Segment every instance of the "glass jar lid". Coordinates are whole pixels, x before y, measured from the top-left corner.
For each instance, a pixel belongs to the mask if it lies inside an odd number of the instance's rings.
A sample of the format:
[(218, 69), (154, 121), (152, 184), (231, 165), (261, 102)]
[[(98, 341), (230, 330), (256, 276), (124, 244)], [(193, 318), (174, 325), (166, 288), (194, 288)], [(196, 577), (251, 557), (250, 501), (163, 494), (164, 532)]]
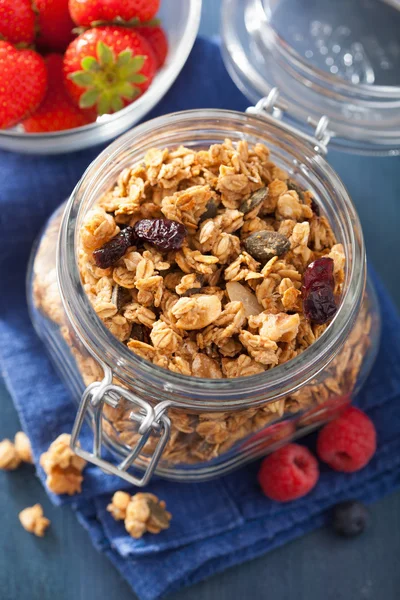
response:
[(330, 145), (341, 149), (372, 154), (400, 154), (400, 0), (300, 0), (223, 0), (222, 21), (223, 52), (224, 60), (231, 77), (254, 105), (276, 88), (274, 105), (276, 112), (292, 125), (305, 132), (309, 131), (309, 121), (317, 123), (324, 114), (328, 119), (332, 138)]

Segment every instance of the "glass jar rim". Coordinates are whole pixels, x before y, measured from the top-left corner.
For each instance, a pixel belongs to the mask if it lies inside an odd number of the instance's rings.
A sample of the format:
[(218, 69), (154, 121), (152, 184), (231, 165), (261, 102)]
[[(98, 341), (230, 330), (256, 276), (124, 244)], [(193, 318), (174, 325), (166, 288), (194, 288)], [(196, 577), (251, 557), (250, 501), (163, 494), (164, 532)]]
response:
[[(156, 401), (170, 400), (174, 393), (173, 405), (188, 408), (204, 408), (208, 410), (235, 409), (275, 399), (297, 389), (315, 377), (334, 358), (350, 331), (360, 307), (366, 276), (364, 243), (357, 214), (344, 186), (334, 171), (322, 157), (316, 154), (312, 147), (282, 128), (280, 122), (268, 123), (261, 118), (235, 111), (208, 109), (198, 109), (169, 114), (143, 123), (114, 142), (99, 155), (88, 168), (73, 192), (67, 204), (62, 221), (57, 254), (57, 274), (64, 308), (77, 336), (97, 362), (108, 365), (119, 380), (127, 381)], [(334, 185), (341, 202), (335, 208), (339, 211), (343, 222), (346, 247), (350, 249), (353, 257), (351, 267), (347, 268), (345, 286), (340, 305), (333, 321), (321, 336), (303, 352), (288, 362), (256, 375), (231, 379), (207, 379), (177, 374), (157, 366), (136, 355), (114, 337), (97, 316), (83, 288), (80, 277), (77, 260), (78, 231), (77, 224), (84, 206), (91, 196), (95, 195), (96, 185), (103, 172), (134, 145), (138, 145), (147, 135), (171, 128), (178, 124), (187, 126), (189, 139), (191, 127), (195, 121), (200, 123), (210, 118), (221, 131), (224, 125), (234, 120), (239, 131), (240, 126), (251, 125), (258, 131), (262, 129), (281, 141), (290, 152), (294, 144), (301, 149), (302, 157)]]

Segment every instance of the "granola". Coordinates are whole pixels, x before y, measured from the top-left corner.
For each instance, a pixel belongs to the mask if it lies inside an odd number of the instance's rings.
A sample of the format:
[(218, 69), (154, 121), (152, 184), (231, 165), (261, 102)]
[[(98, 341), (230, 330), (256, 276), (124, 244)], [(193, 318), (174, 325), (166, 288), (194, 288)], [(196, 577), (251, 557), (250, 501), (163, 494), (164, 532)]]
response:
[(147, 532), (157, 534), (161, 531), (169, 528), (170, 523), (172, 516), (166, 509), (166, 503), (158, 499), (154, 494), (146, 493), (137, 493), (131, 497), (127, 492), (117, 491), (113, 496), (111, 503), (108, 505), (107, 510), (111, 513), (115, 520), (124, 520), (125, 527), (128, 533), (134, 538), (139, 539)]
[(43, 516), (43, 507), (39, 504), (34, 505), (34, 506), (26, 508), (19, 513), (19, 519), (24, 529), (29, 532), (39, 537), (43, 537), (46, 530), (50, 524), (50, 520)]
[(0, 469), (5, 470), (14, 470), (19, 467), (22, 460), (15, 446), (9, 439), (5, 439), (0, 442)]
[(43, 453), (40, 458), (40, 463), (47, 475), (46, 484), (50, 491), (56, 494), (66, 494), (71, 495), (81, 492), (81, 486), (83, 479), (82, 471), (86, 465), (86, 461), (75, 454), (70, 447), (70, 442), (71, 436), (68, 434), (61, 434), (50, 446), (47, 452)]
[[(228, 140), (207, 150), (196, 151), (182, 146), (174, 150), (154, 148), (146, 153), (144, 160), (123, 171), (115, 184), (86, 216), (80, 232), (80, 271), (84, 286), (96, 313), (115, 336), (141, 357), (171, 371), (200, 376), (202, 355), (214, 360), (212, 373), (224, 377), (251, 375), (283, 363), (308, 348), (299, 325), (303, 315), (301, 292), (303, 272), (313, 260), (326, 255), (335, 262), (335, 290), (339, 296), (344, 278), (345, 257), (343, 247), (336, 242), (328, 221), (313, 211), (311, 192), (299, 190), (288, 178), (288, 174), (271, 161), (268, 149), (261, 144), (251, 147), (244, 140), (236, 145)], [(127, 248), (123, 256), (102, 270), (96, 263), (96, 252), (107, 252), (107, 244), (114, 243), (122, 227)], [(165, 232), (175, 223), (187, 233), (169, 249)], [(311, 325), (313, 342), (323, 333), (324, 327)], [(242, 293), (232, 298), (230, 286), (235, 283), (242, 286)], [(184, 353), (186, 341), (198, 345), (190, 356)], [(161, 223), (163, 235), (157, 248), (157, 233)], [(133, 324), (140, 324), (140, 335)]]
[[(85, 220), (79, 252), (79, 268), (84, 288), (97, 314), (109, 330), (134, 353), (155, 365), (186, 376), (216, 379), (253, 376), (287, 362), (305, 350), (321, 336), (328, 324), (315, 324), (304, 318), (302, 288), (304, 273), (310, 263), (324, 256), (333, 260), (335, 293), (338, 300), (344, 284), (345, 253), (324, 216), (319, 216), (310, 192), (301, 190), (271, 160), (268, 149), (260, 143), (251, 148), (244, 140), (235, 144), (227, 140), (197, 152), (187, 148), (149, 150), (142, 161), (123, 171), (114, 187), (106, 193)], [(239, 411), (209, 412), (168, 409), (172, 432), (162, 457), (163, 465), (192, 464), (217, 459), (239, 444), (283, 418), (290, 418), (291, 431), (297, 429), (293, 417), (298, 414), (299, 424), (306, 423), (305, 416), (332, 398), (346, 397), (355, 385), (362, 360), (370, 343), (371, 315), (366, 301), (352, 333), (337, 356), (325, 370), (305, 386), (277, 401)], [(133, 228), (143, 219), (173, 219), (187, 229), (182, 247), (167, 251), (134, 239), (124, 255), (112, 266), (102, 270), (93, 261), (93, 251), (106, 244), (127, 227)], [(36, 303), (49, 317), (61, 324), (61, 333), (70, 347), (86, 385), (103, 378), (101, 367), (85, 350), (68, 327), (59, 321), (60, 299), (56, 300), (46, 288), (52, 289), (52, 281), (41, 278), (39, 266), (34, 289)], [(104, 405), (103, 425), (107, 435), (116, 441), (133, 447), (140, 439), (136, 422), (131, 419), (132, 406), (122, 398), (115, 409)], [(127, 496), (117, 496), (109, 506), (110, 513), (121, 520), (126, 518)], [(158, 441), (157, 436), (151, 435), (142, 449), (141, 460), (148, 463)], [(144, 524), (133, 517), (132, 531), (139, 534)], [(260, 251), (260, 240), (266, 242)]]

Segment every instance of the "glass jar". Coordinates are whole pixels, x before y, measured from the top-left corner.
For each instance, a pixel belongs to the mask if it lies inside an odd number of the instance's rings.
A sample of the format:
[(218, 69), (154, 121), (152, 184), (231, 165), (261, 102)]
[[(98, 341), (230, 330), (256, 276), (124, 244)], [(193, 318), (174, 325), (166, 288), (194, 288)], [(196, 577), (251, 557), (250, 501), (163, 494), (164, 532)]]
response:
[[(137, 485), (145, 485), (153, 472), (168, 479), (187, 481), (203, 480), (223, 474), (269, 452), (279, 445), (301, 436), (330, 419), (349, 402), (365, 380), (377, 351), (379, 336), (379, 313), (373, 288), (366, 286), (366, 267), (364, 243), (358, 217), (344, 186), (322, 156), (323, 143), (309, 136), (300, 137), (282, 123), (266, 115), (217, 110), (195, 110), (164, 116), (141, 125), (115, 142), (92, 163), (75, 189), (64, 210), (60, 207), (47, 224), (33, 253), (28, 280), (28, 299), (33, 323), (74, 398), (80, 406), (73, 434), (73, 446), (78, 454)], [(345, 282), (337, 314), (325, 332), (301, 354), (286, 363), (257, 375), (232, 379), (204, 379), (176, 374), (158, 367), (134, 354), (115, 338), (96, 315), (82, 287), (77, 264), (78, 232), (87, 212), (104, 192), (112, 186), (121, 170), (141, 159), (149, 148), (182, 145), (198, 149), (222, 142), (228, 137), (234, 142), (245, 140), (250, 144), (263, 143), (269, 147), (275, 162), (299, 185), (310, 190), (346, 253)], [(78, 447), (79, 431), (86, 416), (95, 432), (92, 452)], [(108, 447), (121, 461), (117, 467), (101, 458), (102, 445)], [(132, 474), (132, 464), (146, 473), (141, 477)]]

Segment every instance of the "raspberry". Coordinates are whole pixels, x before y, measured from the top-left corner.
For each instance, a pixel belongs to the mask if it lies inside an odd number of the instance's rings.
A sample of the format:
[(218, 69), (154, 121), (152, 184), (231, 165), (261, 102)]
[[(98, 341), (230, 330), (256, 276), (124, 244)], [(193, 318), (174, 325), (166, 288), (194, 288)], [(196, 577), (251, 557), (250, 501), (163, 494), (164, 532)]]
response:
[(327, 424), (319, 433), (317, 441), (317, 453), (320, 459), (328, 464), (335, 470), (345, 472), (352, 472), (360, 470), (369, 462), (376, 450), (376, 433), (374, 425), (368, 416), (360, 410), (354, 407), (348, 407), (339, 418)]
[(307, 448), (296, 444), (288, 444), (268, 456), (262, 463), (258, 476), (258, 480), (265, 495), (271, 499), (280, 502), (285, 502), (299, 498), (305, 495), (316, 485), (319, 475), (319, 470), (317, 461)]

